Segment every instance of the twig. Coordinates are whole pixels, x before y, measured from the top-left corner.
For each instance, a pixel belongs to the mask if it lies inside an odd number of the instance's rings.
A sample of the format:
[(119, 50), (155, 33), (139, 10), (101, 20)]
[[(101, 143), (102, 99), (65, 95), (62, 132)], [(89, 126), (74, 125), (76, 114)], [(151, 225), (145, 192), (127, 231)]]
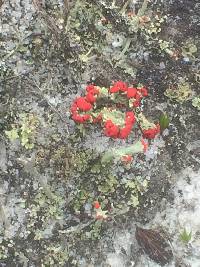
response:
[(69, 12), (69, 0), (64, 0), (64, 13), (66, 16)]
[(120, 12), (120, 13), (124, 14), (128, 6), (131, 2), (133, 0), (127, 0), (127, 1), (122, 8)]
[(144, 1), (141, 8), (139, 10), (137, 16), (140, 17), (144, 15), (147, 9), (148, 4), (148, 0), (144, 0)]
[(82, 230), (94, 222), (96, 220), (92, 219), (94, 220), (88, 221), (88, 222), (84, 224), (80, 224), (76, 226), (73, 226), (65, 230), (59, 230), (59, 233), (63, 234), (67, 234), (75, 232), (78, 232)]
[(8, 227), (9, 223), (8, 224), (8, 219), (5, 212), (2, 202), (0, 200), (0, 215), (2, 216), (0, 216), (2, 220), (3, 224), (4, 222), (5, 227)]
[(0, 8), (3, 4), (3, 0), (0, 0)]
[(60, 30), (57, 25), (55, 19), (48, 14), (45, 9), (44, 10), (45, 5), (43, 0), (33, 0), (33, 2), (35, 6), (36, 10), (41, 17), (44, 23), (49, 30), (55, 34), (57, 39), (58, 39), (59, 34), (60, 32)]
[(19, 48), (21, 44), (18, 44), (16, 47), (3, 57), (3, 60), (6, 60), (14, 54)]
[(21, 74), (15, 75), (2, 79), (0, 79), (0, 83), (3, 82), (7, 81), (8, 80), (9, 80), (20, 77), (20, 76), (24, 75), (22, 72)]
[(131, 43), (131, 38), (128, 38), (125, 44), (124, 48), (120, 54), (117, 59), (119, 61), (124, 55), (127, 51)]
[[(76, 0), (76, 2), (73, 8), (74, 15), (73, 15), (75, 19), (76, 17), (76, 16), (80, 2), (80, 0)], [(65, 29), (65, 33), (67, 33), (69, 29), (70, 25), (71, 17), (70, 13), (68, 17), (67, 17)]]
[(44, 0), (33, 0), (33, 3), (37, 11), (40, 11), (45, 7)]

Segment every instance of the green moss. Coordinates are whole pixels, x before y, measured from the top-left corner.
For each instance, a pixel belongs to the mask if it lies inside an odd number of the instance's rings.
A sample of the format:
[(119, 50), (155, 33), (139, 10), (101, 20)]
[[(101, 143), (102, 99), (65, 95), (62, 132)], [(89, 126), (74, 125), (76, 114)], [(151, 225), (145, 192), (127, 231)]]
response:
[[(49, 161), (50, 158), (51, 164), (57, 178), (67, 180), (75, 176), (80, 175), (84, 173), (89, 169), (94, 173), (100, 172), (101, 167), (98, 162), (98, 154), (93, 150), (88, 149), (84, 149), (72, 148), (73, 144), (69, 145), (59, 145), (55, 144), (56, 148), (51, 143), (51, 147), (44, 148), (40, 148), (37, 152), (36, 158), (37, 166), (43, 169)], [(74, 143), (75, 147), (77, 144)]]
[(72, 155), (71, 163), (74, 167), (75, 170), (79, 172), (84, 172), (88, 167), (88, 162), (90, 159), (90, 155), (88, 154), (84, 151), (79, 151), (81, 152), (77, 152)]
[(102, 208), (106, 211), (108, 203), (112, 204), (115, 207), (123, 206), (125, 204), (131, 207), (135, 207), (139, 206), (139, 196), (146, 192), (148, 188), (148, 181), (143, 178), (138, 176), (132, 179), (125, 180), (111, 173), (111, 168), (109, 164), (104, 167), (100, 165), (97, 173), (95, 173), (95, 177), (89, 170), (87, 173), (87, 179), (82, 178), (77, 185), (77, 192), (70, 204), (71, 208), (76, 211), (80, 212), (83, 208), (86, 203), (90, 203), (92, 205), (93, 202), (98, 199), (101, 203)]

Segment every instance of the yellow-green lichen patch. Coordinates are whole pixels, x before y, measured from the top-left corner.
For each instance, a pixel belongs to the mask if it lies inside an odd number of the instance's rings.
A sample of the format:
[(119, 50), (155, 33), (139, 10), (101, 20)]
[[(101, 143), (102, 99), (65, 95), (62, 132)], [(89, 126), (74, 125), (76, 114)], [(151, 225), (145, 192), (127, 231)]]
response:
[(11, 130), (5, 131), (5, 133), (10, 140), (13, 141), (17, 139), (19, 139), (20, 142), (22, 146), (23, 146), (27, 149), (32, 149), (34, 146), (35, 141), (35, 137), (38, 125), (39, 125), (39, 121), (37, 117), (33, 114), (26, 114), (24, 113), (19, 115), (19, 122), (16, 121), (13, 125)]
[(182, 47), (182, 54), (184, 57), (188, 57), (190, 60), (194, 60), (195, 59), (195, 55), (196, 55), (198, 51), (197, 46), (193, 40), (191, 39), (190, 39), (186, 40), (186, 41)]
[(35, 240), (39, 240), (43, 239), (47, 236), (51, 236), (52, 234), (52, 230), (51, 225), (52, 225), (57, 221), (58, 221), (64, 217), (63, 209), (64, 205), (64, 198), (57, 193), (51, 192), (49, 187), (48, 190), (41, 188), (40, 187), (39, 191), (35, 197), (33, 202), (29, 207), (29, 215), (27, 227), (27, 232), (28, 230), (29, 234), (34, 234), (34, 238)]
[(192, 100), (192, 105), (199, 110), (200, 110), (200, 97), (194, 97)]
[(45, 254), (46, 254), (42, 260), (41, 261), (41, 267), (56, 266), (65, 266), (66, 262), (68, 262), (69, 257), (69, 253), (68, 248), (63, 246), (59, 244), (54, 244), (56, 245), (45, 246), (46, 249)]
[(182, 103), (190, 99), (192, 95), (192, 91), (190, 83), (185, 81), (183, 81), (175, 85), (171, 86), (165, 91), (165, 95), (170, 98), (169, 99)]

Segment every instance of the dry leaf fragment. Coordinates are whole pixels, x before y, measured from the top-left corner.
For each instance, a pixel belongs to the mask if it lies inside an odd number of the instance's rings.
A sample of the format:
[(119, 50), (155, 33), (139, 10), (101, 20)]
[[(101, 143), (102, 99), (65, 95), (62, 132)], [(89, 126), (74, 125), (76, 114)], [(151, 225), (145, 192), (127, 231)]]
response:
[(144, 229), (137, 227), (136, 229), (135, 236), (139, 244), (147, 255), (154, 261), (162, 266), (163, 266), (171, 261), (173, 257), (173, 254), (171, 249), (168, 243), (163, 236), (161, 236), (159, 232), (154, 230), (148, 229)]

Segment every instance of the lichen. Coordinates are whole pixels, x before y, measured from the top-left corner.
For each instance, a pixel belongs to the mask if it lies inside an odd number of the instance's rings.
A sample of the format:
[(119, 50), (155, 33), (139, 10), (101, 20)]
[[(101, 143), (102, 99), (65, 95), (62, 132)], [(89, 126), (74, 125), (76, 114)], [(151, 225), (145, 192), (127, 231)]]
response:
[(171, 86), (165, 91), (165, 95), (171, 99), (176, 101), (182, 103), (190, 99), (190, 98), (192, 94), (191, 86), (189, 82), (183, 81), (175, 85)]
[(36, 132), (39, 122), (38, 118), (33, 114), (26, 114), (24, 113), (19, 115), (19, 122), (16, 121), (13, 125), (11, 130), (5, 131), (5, 133), (10, 140), (13, 141), (17, 139), (19, 139), (22, 146), (23, 146), (27, 149), (32, 149), (34, 146)]
[(53, 245), (55, 246), (51, 245), (46, 248), (46, 254), (42, 260), (41, 263), (41, 267), (56, 266), (65, 266), (68, 261), (69, 257), (69, 252), (67, 247), (64, 247), (58, 244)]
[(188, 57), (191, 60), (195, 59), (195, 54), (196, 54), (198, 50), (196, 45), (192, 39), (187, 39), (189, 40), (186, 40), (182, 48), (182, 54), (184, 57)]
[(200, 97), (194, 97), (192, 100), (192, 105), (196, 108), (198, 109), (196, 110), (200, 110)]

